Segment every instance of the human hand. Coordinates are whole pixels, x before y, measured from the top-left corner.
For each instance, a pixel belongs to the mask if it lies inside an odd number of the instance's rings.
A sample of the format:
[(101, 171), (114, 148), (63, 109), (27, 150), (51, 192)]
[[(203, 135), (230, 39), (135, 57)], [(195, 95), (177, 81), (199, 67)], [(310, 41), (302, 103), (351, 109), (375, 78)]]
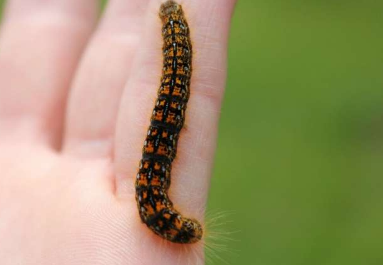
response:
[[(135, 199), (134, 182), (142, 152), (143, 145), (160, 82), (162, 59), (161, 21), (158, 16), (160, 0), (111, 0), (100, 22), (96, 25), (98, 12), (96, 0), (9, 0), (1, 30), (0, 43), (0, 259), (1, 265), (16, 264), (74, 264), (203, 264), (203, 244), (183, 245), (167, 242), (155, 235), (140, 220)], [(207, 197), (214, 154), (218, 122), (225, 83), (227, 41), (231, 15), (236, 0), (180, 0), (190, 27), (194, 53), (190, 97), (186, 114), (186, 122), (178, 144), (177, 159), (173, 162), (172, 183), (168, 194), (182, 214), (202, 221)]]

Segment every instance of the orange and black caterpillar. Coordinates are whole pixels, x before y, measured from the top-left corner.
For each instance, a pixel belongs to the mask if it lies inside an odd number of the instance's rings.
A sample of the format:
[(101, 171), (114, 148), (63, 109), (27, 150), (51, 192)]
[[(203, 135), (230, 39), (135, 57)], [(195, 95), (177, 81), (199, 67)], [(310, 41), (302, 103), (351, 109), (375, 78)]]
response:
[(190, 92), (189, 88), (192, 68), (192, 49), (188, 25), (185, 19), (181, 5), (170, 0), (161, 5), (159, 14), (163, 24), (162, 36), (164, 41), (163, 48), (163, 73), (156, 103), (151, 118), (151, 122), (144, 145), (143, 153), (135, 183), (137, 204), (141, 220), (153, 231), (158, 235), (172, 242), (179, 243), (193, 243), (199, 241), (202, 237), (202, 227), (196, 220), (184, 217), (175, 209), (167, 194), (171, 180), (171, 163), (175, 159), (179, 135), (184, 123), (186, 107)]

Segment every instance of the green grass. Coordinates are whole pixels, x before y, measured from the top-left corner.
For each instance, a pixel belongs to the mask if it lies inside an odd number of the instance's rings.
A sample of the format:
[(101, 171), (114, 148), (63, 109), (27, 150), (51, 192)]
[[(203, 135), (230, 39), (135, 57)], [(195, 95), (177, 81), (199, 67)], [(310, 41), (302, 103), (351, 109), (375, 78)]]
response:
[[(229, 264), (238, 265), (383, 265), (383, 34), (383, 2), (371, 0), (362, 1), (296, 0), (291, 1), (275, 0), (240, 0), (233, 19), (229, 53), (229, 75), (220, 128), (219, 142), (209, 203), (209, 212), (226, 211), (232, 213), (226, 217), (231, 222), (223, 225), (224, 231), (236, 231), (231, 236), (232, 240), (224, 242), (231, 251), (218, 254)], [(225, 264), (218, 259), (214, 259), (214, 264)]]

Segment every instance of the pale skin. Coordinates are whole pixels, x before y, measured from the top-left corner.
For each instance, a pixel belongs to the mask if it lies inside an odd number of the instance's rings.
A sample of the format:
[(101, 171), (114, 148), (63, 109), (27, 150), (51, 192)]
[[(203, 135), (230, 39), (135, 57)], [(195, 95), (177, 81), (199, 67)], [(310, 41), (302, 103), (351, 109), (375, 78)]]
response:
[[(162, 62), (161, 22), (158, 16), (161, 0), (110, 0), (102, 18), (98, 18), (98, 0), (9, 0), (5, 10), (0, 35), (0, 259), (1, 265), (30, 264), (48, 265), (75, 264), (203, 264), (203, 243), (186, 246), (167, 242), (155, 235), (140, 221), (134, 195), (134, 182), (142, 152), (142, 148), (160, 81)], [(216, 145), (217, 129), (226, 78), (226, 58), (229, 27), (235, 0), (180, 0), (190, 27), (193, 47), (193, 74), (191, 82), (191, 94), (186, 115), (186, 123), (181, 133), (177, 156), (173, 164), (171, 189), (168, 194), (181, 214), (203, 221)]]

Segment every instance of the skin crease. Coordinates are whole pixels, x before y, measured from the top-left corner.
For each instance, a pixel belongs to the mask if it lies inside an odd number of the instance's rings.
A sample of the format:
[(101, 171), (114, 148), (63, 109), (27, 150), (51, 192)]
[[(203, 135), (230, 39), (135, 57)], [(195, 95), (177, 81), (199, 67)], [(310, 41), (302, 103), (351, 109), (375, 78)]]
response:
[[(71, 264), (203, 264), (203, 244), (184, 246), (166, 242), (154, 234), (140, 221), (134, 196), (134, 180), (141, 155), (142, 147), (160, 81), (162, 61), (161, 23), (158, 16), (160, 0), (111, 0), (101, 20), (97, 22), (98, 0), (9, 0), (0, 32), (0, 257), (1, 265), (28, 264), (50, 265)], [(178, 209), (184, 214), (202, 221), (210, 179), (221, 104), (225, 85), (227, 41), (231, 16), (236, 0), (180, 0), (190, 27), (194, 53), (190, 98), (186, 115), (186, 123), (180, 137), (177, 156), (172, 168), (172, 184), (169, 194)]]

